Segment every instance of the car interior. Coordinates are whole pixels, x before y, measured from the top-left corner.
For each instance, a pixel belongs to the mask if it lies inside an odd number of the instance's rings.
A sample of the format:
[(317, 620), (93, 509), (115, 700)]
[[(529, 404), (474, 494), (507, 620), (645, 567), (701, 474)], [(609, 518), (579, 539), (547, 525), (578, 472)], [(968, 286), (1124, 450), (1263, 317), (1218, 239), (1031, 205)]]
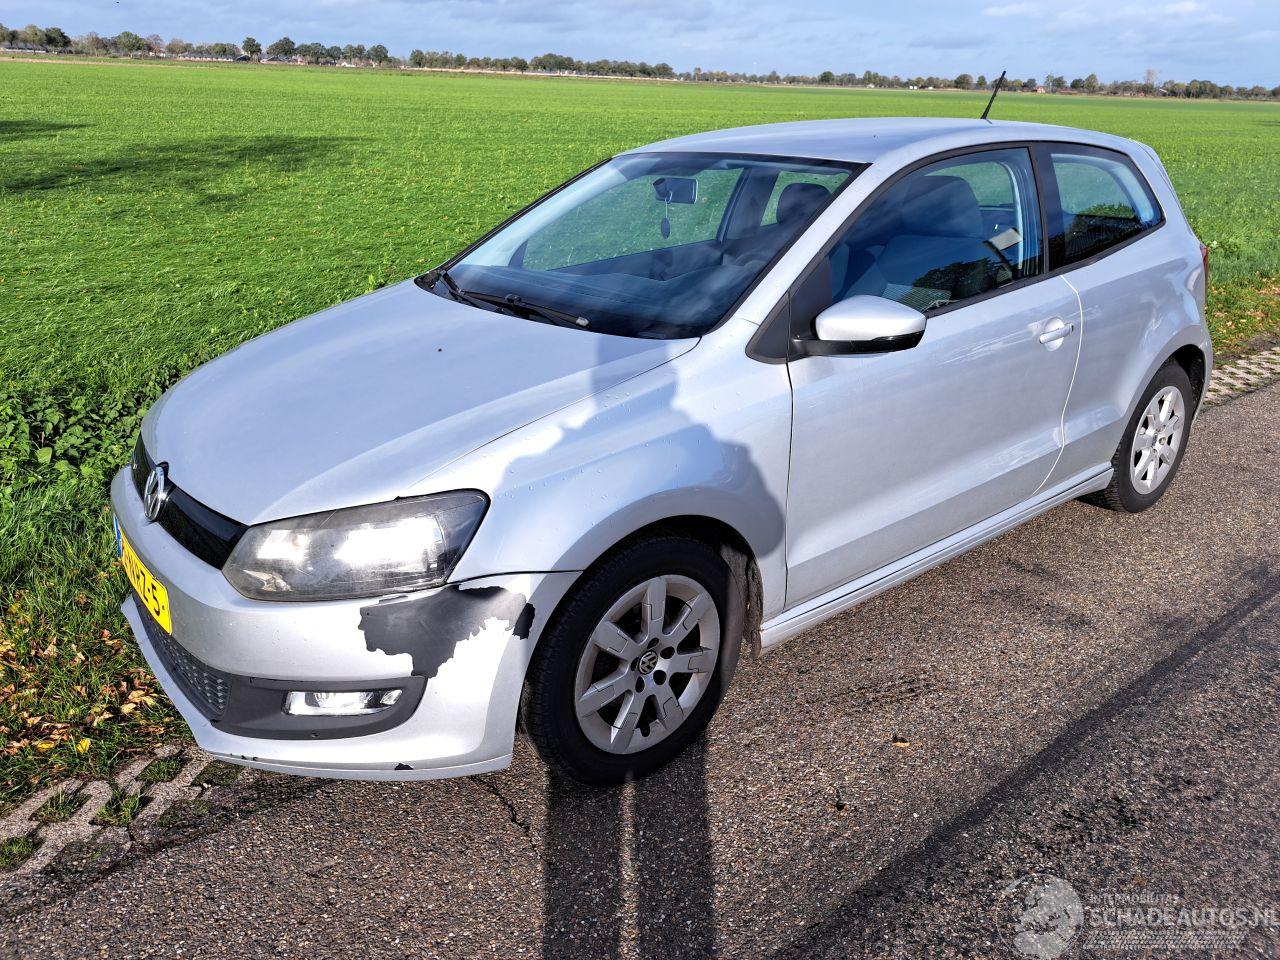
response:
[[(849, 168), (838, 168), (836, 173), (805, 176), (773, 166), (745, 163), (735, 169), (732, 184), (720, 183), (715, 195), (693, 185), (705, 172), (696, 168), (640, 178), (648, 192), (644, 205), (620, 196), (616, 206), (627, 209), (626, 230), (597, 240), (598, 253), (629, 246), (641, 249), (615, 256), (581, 257), (581, 239), (562, 235), (570, 232), (558, 221), (520, 245), (506, 266), (488, 266), (471, 282), (512, 292), (530, 300), (574, 310), (592, 318), (592, 329), (654, 337), (694, 336), (704, 332), (707, 320), (681, 323), (686, 316), (718, 321), (735, 299), (832, 196), (833, 189), (850, 176)], [(558, 263), (546, 253), (549, 243), (569, 247), (580, 251), (567, 263)], [(695, 212), (701, 236), (684, 243), (694, 203), (716, 204)], [(456, 272), (466, 277), (473, 268), (463, 265)]]
[[(981, 203), (962, 167), (944, 167), (941, 171), (907, 176), (889, 188), (859, 219), (831, 253), (832, 301), (856, 295), (880, 296), (909, 305), (923, 312), (973, 297), (1036, 272), (1039, 263), (1034, 251), (1034, 225), (1025, 224), (1015, 189), (1010, 199)], [(1016, 187), (1016, 178), (1005, 170), (1005, 187)], [(1003, 169), (1003, 165), (984, 161), (983, 167)]]

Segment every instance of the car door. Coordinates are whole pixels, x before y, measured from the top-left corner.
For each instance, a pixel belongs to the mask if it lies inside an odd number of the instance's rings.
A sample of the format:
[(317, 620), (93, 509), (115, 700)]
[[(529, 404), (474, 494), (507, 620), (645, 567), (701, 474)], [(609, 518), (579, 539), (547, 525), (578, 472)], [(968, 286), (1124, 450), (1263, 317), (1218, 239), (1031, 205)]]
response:
[[(1029, 150), (1006, 146), (950, 157), (913, 169), (874, 194), (800, 285), (830, 274), (828, 303), (854, 295), (881, 296), (916, 307), (928, 316), (926, 331), (916, 347), (879, 354), (801, 357), (788, 363), (793, 387), (793, 425), (787, 531), (788, 605), (803, 602), (921, 549), (1030, 497), (1047, 478), (1061, 450), (1061, 423), (1079, 351), (1077, 296), (1061, 277), (1045, 277), (1039, 202)], [(798, 285), (793, 300), (793, 328), (813, 321), (795, 314), (806, 298)]]

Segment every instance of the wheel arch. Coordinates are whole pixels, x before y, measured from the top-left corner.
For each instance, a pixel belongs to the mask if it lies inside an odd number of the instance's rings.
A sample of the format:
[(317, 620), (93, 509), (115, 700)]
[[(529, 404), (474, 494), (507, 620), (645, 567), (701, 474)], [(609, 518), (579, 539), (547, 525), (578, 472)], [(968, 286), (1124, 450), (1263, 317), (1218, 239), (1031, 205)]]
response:
[(596, 558), (580, 572), (559, 600), (549, 616), (539, 638), (551, 628), (581, 582), (616, 553), (637, 542), (657, 536), (670, 535), (684, 536), (701, 542), (715, 549), (726, 562), (742, 589), (746, 607), (743, 613), (743, 645), (754, 657), (760, 653), (760, 631), (763, 607), (763, 588), (761, 574), (755, 553), (746, 538), (736, 529), (724, 520), (706, 515), (682, 514), (649, 522), (633, 530), (601, 550)]
[(1187, 375), (1195, 392), (1194, 405), (1198, 409), (1204, 395), (1207, 377), (1209, 360), (1205, 352), (1197, 344), (1185, 344), (1174, 351), (1165, 362), (1175, 361), (1184, 371)]

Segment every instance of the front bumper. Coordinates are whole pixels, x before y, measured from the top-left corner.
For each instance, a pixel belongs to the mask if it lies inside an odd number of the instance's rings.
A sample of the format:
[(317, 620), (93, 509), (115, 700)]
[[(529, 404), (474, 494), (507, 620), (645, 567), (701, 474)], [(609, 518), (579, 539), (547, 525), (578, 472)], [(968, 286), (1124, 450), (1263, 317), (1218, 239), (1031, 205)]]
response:
[(174, 643), (206, 668), (261, 687), (334, 685), (334, 689), (401, 679), (422, 692), (415, 708), (391, 728), (337, 735), (304, 728), (261, 736), (246, 735), (207, 715), (208, 704), (197, 705), (174, 674), (172, 649), (162, 658), (148, 632), (147, 615), (130, 596), (121, 607), (148, 663), (204, 750), (225, 760), (269, 770), (319, 776), (367, 779), (425, 779), (472, 774), (502, 768), (510, 762), (521, 687), (540, 630), (576, 575), (572, 573), (502, 575), (379, 600), (278, 603), (249, 600), (234, 591), (220, 572), (188, 552), (157, 524), (149, 523), (125, 470), (112, 483), (112, 504), (123, 532), (140, 558), (168, 589)]

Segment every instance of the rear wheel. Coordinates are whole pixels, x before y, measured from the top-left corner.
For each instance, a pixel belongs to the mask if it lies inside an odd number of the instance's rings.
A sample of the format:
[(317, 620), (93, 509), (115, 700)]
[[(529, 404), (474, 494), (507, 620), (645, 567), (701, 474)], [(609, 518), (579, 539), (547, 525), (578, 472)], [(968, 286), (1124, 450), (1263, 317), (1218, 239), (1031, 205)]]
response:
[(522, 707), (526, 729), (542, 757), (554, 770), (584, 783), (611, 784), (642, 776), (669, 761), (702, 733), (716, 709), (736, 667), (742, 629), (743, 593), (731, 570), (716, 551), (702, 542), (679, 536), (659, 536), (630, 545), (600, 564), (576, 587), (542, 639), (530, 667)]
[(1088, 502), (1112, 510), (1135, 513), (1153, 506), (1161, 497), (1178, 470), (1190, 436), (1191, 418), (1196, 402), (1188, 375), (1176, 362), (1171, 361), (1159, 370), (1142, 395), (1113, 458), (1113, 476), (1108, 488), (1083, 498)]

